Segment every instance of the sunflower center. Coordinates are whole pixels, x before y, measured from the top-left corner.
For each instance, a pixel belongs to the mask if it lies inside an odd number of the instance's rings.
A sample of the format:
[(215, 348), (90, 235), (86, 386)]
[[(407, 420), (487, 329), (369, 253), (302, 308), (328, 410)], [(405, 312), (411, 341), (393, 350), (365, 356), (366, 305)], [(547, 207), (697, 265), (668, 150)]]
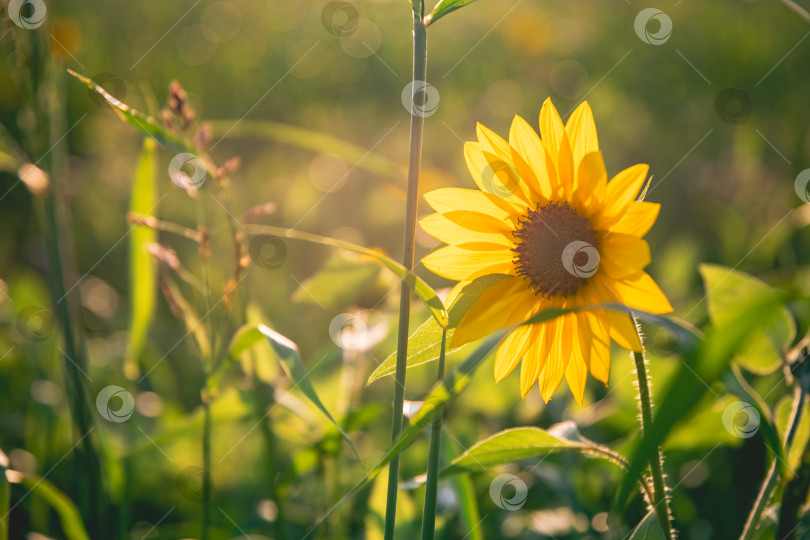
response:
[(518, 273), (529, 281), (535, 293), (546, 296), (559, 295), (565, 297), (575, 294), (581, 285), (586, 284), (589, 277), (596, 273), (599, 265), (598, 240), (596, 232), (590, 228), (589, 220), (582, 216), (569, 206), (567, 202), (537, 206), (536, 210), (529, 210), (519, 221), (518, 228), (513, 232), (516, 242), (514, 262)]

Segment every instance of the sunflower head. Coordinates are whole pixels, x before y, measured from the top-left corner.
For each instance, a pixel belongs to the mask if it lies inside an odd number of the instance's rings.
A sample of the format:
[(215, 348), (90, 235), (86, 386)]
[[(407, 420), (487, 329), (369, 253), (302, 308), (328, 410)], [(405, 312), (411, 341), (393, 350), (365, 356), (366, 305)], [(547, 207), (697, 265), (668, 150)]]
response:
[[(659, 204), (635, 200), (649, 173), (647, 165), (634, 165), (608, 180), (590, 106), (584, 101), (564, 124), (550, 100), (546, 100), (540, 112), (540, 137), (524, 119), (515, 116), (507, 141), (480, 124), (477, 129), (478, 141), (465, 143), (465, 159), (478, 189), (443, 188), (424, 195), (436, 212), (419, 221), (425, 231), (447, 244), (422, 259), (425, 266), (437, 274), (459, 281), (454, 293), (482, 275), (500, 274), (504, 277), (484, 292), (465, 315), (453, 335), (454, 347), (479, 338), (499, 328), (518, 324), (545, 308), (594, 306), (612, 302), (655, 313), (666, 313), (673, 308), (644, 268), (650, 263), (650, 250), (643, 237), (657, 218)], [(590, 307), (541, 324), (517, 327), (503, 341), (496, 352), (495, 377), (501, 381), (520, 363), (520, 387), (524, 397), (538, 380), (542, 397), (547, 403), (565, 376), (578, 403), (582, 403), (587, 372), (606, 384), (609, 376), (611, 338), (626, 349), (642, 350), (636, 329), (628, 315)]]

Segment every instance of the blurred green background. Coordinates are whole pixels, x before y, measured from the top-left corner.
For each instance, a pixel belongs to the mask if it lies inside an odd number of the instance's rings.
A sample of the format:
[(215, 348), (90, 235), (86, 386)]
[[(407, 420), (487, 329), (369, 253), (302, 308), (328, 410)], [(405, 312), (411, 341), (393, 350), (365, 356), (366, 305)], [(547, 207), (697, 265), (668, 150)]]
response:
[[(33, 162), (51, 153), (38, 126), (61, 123), (66, 170), (54, 182), (71, 219), (63, 232), (75, 248), (77, 274), (65, 278), (82, 292), (81, 319), (90, 356), (86, 384), (92, 398), (106, 385), (125, 386), (135, 397), (135, 414), (125, 423), (110, 423), (95, 414), (105, 462), (103, 480), (115, 498), (100, 510), (116, 538), (197, 538), (201, 496), (182, 471), (200, 465), (200, 389), (204, 379), (190, 339), (161, 298), (141, 363), (141, 374), (127, 379), (123, 365), (130, 308), (127, 209), (142, 137), (64, 71), (67, 67), (98, 80), (116, 97), (155, 116), (172, 80), (180, 80), (199, 119), (215, 121), (213, 159), (243, 158), (233, 178), (233, 206), (238, 214), (257, 203), (276, 202), (276, 212), (263, 221), (379, 248), (400, 257), (410, 115), (400, 101), (412, 67), (410, 6), (405, 0), (351, 2), (360, 18), (352, 35), (337, 37), (321, 1), (202, 0), (197, 2), (99, 2), (48, 3), (46, 25), (25, 31), (5, 19), (0, 27), (0, 120), (7, 133), (0, 142), (40, 140), (24, 148)], [(474, 140), (477, 121), (505, 136), (515, 113), (536, 125), (540, 106), (549, 95), (564, 118), (585, 97), (593, 109), (609, 175), (636, 163), (649, 163), (654, 177), (647, 199), (664, 205), (648, 238), (654, 258), (650, 270), (681, 316), (701, 326), (707, 315), (697, 263), (712, 262), (738, 268), (781, 286), (810, 293), (810, 213), (794, 188), (794, 179), (809, 163), (810, 26), (777, 1), (668, 2), (481, 0), (437, 22), (429, 31), (428, 79), (441, 96), (437, 111), (425, 121), (422, 192), (445, 186), (474, 187), (462, 155), (463, 140)], [(287, 241), (284, 265), (272, 270), (250, 265), (236, 303), (259, 306), (267, 323), (300, 344), (303, 361), (328, 409), (357, 415), (352, 435), (366, 464), (374, 463), (388, 445), (393, 380), (358, 385), (395, 349), (398, 282), (369, 263), (319, 246)], [(71, 449), (75, 441), (65, 394), (58, 333), (45, 330), (42, 340), (26, 338), (23, 309), (52, 305), (45, 283), (46, 263), (37, 203), (13, 171), (0, 172), (0, 449), (10, 456), (12, 469), (42, 474), (75, 499)], [(737, 538), (767, 464), (762, 437), (737, 438), (722, 426), (723, 397), (708, 400), (668, 441), (667, 471), (682, 538)], [(512, 513), (497, 507), (487, 492), (494, 472), (472, 477), (483, 538), (622, 538), (644, 514), (638, 496), (625, 512), (607, 518), (620, 475), (614, 466), (579, 456), (561, 455), (504, 469), (521, 477), (530, 488), (526, 505)], [(517, 373), (495, 386), (490, 359), (446, 416), (448, 456), (501, 429), (574, 419), (589, 438), (621, 450), (637, 428), (632, 365), (625, 352), (615, 351), (608, 390), (590, 380), (585, 409), (577, 406), (564, 386), (545, 407), (537, 390), (520, 401)], [(284, 497), (290, 538), (297, 538), (363, 474), (329, 423), (295, 392), (265, 350), (265, 381), (275, 381), (282, 405), (269, 410), (280, 448), (276, 480)], [(256, 427), (253, 391), (245, 371), (231, 368), (214, 404), (213, 475), (214, 538), (274, 538), (275, 507), (265, 481), (262, 435)], [(363, 504), (351, 505), (314, 531), (313, 537), (379, 538), (386, 480), (379, 479)], [(233, 267), (225, 212), (205, 188), (198, 193), (211, 227), (215, 257), (210, 279), (217, 299)], [(360, 147), (353, 157), (257, 136), (258, 121), (281, 122), (328, 135)], [(10, 513), (11, 539), (64, 537), (54, 515), (37, 497), (26, 497)], [(30, 42), (45, 32), (59, 72), (51, 97), (63, 106), (63, 118), (44, 118), (33, 104), (32, 79), (46, 70)], [(195, 227), (197, 207), (165, 172), (174, 152), (159, 152), (159, 218)], [(330, 336), (330, 323), (342, 313), (354, 313), (383, 336), (368, 352), (343, 353)], [(661, 8), (672, 21), (672, 35), (660, 45), (645, 43), (633, 27), (638, 12), (649, 6)], [(466, 537), (454, 483), (439, 491), (443, 538)], [(678, 361), (661, 335), (649, 332), (654, 387), (661, 388)], [(412, 538), (418, 529), (423, 490), (414, 489), (402, 494), (399, 538)], [(187, 268), (202, 276), (196, 245), (161, 232)], [(403, 455), (402, 475), (408, 479), (425, 471), (426, 437)], [(407, 399), (423, 397), (435, 375), (433, 365), (409, 371)], [(785, 396), (778, 373), (753, 381), (773, 405)], [(810, 320), (807, 304), (792, 305), (801, 334)], [(419, 234), (417, 259), (437, 246), (430, 236)], [(417, 266), (418, 272), (439, 288), (452, 286)], [(423, 308), (414, 309), (412, 328), (428, 318)], [(27, 492), (15, 485), (12, 505)]]

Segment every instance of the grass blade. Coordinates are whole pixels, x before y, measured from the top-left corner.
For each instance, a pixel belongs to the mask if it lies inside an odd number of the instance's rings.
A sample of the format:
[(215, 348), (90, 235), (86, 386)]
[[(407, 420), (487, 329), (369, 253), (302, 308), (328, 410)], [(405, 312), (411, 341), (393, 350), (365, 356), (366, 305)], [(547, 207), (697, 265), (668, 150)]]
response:
[(335, 420), (323, 404), (309, 379), (308, 374), (301, 360), (298, 347), (293, 341), (265, 325), (258, 325), (257, 330), (266, 338), (296, 384), (295, 386), (322, 412), (339, 431), (343, 438), (351, 448), (361, 465), (363, 464), (355, 445), (348, 435)]
[(134, 127), (147, 136), (157, 141), (162, 145), (167, 145), (179, 150), (191, 150), (181, 139), (169, 132), (153, 118), (127, 105), (105, 91), (101, 86), (91, 79), (68, 68), (68, 73), (80, 81), (92, 91), (101, 96), (123, 121)]
[(56, 511), (65, 536), (68, 540), (90, 540), (75, 504), (61, 491), (46, 479), (30, 474), (10, 471), (12, 478), (27, 487), (31, 493), (40, 498)]
[(344, 241), (287, 228), (264, 225), (254, 225), (246, 224), (245, 229), (248, 234), (257, 235), (266, 235), (285, 238), (290, 238), (348, 250), (370, 257), (384, 266), (394, 273), (408, 285), (416, 296), (423, 302), (441, 327), (445, 327), (448, 323), (448, 315), (436, 292), (422, 279), (412, 271), (408, 270), (402, 265), (380, 251)]
[[(130, 288), (131, 306), (129, 336), (124, 368), (128, 378), (136, 378), (139, 371), (138, 362), (144, 346), (156, 305), (156, 274), (153, 260), (147, 249), (148, 245), (157, 241), (157, 231), (147, 227), (137, 227), (131, 233), (129, 251)], [(156, 144), (152, 139), (145, 139), (143, 149), (136, 170), (130, 202), (130, 212), (135, 212), (146, 215), (155, 205), (157, 197), (157, 165), (155, 152)]]

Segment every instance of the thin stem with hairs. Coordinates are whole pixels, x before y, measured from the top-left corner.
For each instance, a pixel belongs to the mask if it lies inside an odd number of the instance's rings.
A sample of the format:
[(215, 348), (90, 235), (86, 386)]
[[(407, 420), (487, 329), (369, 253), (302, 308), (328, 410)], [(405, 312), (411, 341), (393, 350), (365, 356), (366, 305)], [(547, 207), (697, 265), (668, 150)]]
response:
[[(672, 540), (676, 537), (672, 526), (668, 495), (663, 470), (664, 457), (660, 447), (650, 462), (650, 469), (653, 481), (654, 497), (652, 504), (666, 538)], [(646, 360), (643, 352), (632, 352), (638, 381), (639, 403), (641, 414), (641, 425), (643, 434), (647, 434), (652, 424), (652, 406), (651, 387), (647, 370)], [(633, 319), (634, 325), (638, 329), (638, 322)], [(643, 340), (639, 330), (639, 341)]]

